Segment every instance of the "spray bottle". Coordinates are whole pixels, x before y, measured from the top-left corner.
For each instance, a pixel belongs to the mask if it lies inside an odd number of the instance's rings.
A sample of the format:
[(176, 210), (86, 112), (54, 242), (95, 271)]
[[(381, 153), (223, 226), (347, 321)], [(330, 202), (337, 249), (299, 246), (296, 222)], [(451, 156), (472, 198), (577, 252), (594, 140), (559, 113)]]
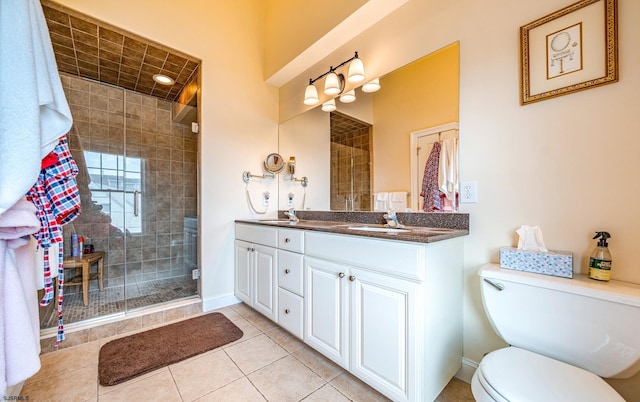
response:
[(603, 231), (598, 231), (593, 239), (599, 238), (597, 245), (591, 254), (589, 262), (589, 272), (588, 274), (589, 278), (601, 281), (610, 281), (610, 272), (612, 263), (612, 259), (608, 247), (607, 239), (611, 237), (610, 233)]

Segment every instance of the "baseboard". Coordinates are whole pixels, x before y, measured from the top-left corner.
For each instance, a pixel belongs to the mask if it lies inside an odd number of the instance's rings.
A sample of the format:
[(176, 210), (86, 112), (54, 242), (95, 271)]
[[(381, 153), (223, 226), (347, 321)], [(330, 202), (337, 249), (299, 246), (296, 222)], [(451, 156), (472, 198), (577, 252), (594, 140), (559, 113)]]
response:
[(462, 357), (462, 365), (455, 375), (455, 377), (467, 383), (471, 383), (472, 377), (475, 371), (478, 367), (478, 363), (469, 359)]
[(203, 300), (202, 309), (203, 307), (203, 312), (207, 312), (225, 307), (243, 302), (232, 294), (232, 293), (225, 295), (216, 297)]

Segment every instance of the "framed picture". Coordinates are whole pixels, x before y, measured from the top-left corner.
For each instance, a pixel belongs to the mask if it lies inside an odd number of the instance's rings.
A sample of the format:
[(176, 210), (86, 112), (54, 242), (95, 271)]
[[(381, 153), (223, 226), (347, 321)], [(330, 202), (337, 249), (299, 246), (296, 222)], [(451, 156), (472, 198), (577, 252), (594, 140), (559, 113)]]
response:
[(567, 94), (618, 81), (617, 50), (617, 0), (582, 0), (565, 8), (534, 21), (520, 28), (520, 104), (524, 105), (550, 98)]

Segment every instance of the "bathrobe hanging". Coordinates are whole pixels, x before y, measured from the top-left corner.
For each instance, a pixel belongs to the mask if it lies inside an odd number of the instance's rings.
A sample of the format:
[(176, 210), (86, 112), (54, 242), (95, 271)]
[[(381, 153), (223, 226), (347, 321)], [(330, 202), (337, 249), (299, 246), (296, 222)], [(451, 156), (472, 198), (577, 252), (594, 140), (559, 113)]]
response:
[(455, 203), (458, 191), (458, 154), (457, 139), (453, 138), (442, 140), (442, 149), (441, 151), (438, 178), (440, 189), (451, 203)]
[(426, 212), (441, 211), (443, 207), (442, 193), (439, 189), (438, 175), (439, 171), (441, 147), (439, 142), (435, 142), (430, 153), (425, 166), (422, 184), (422, 192), (419, 194), (424, 198), (423, 207), (423, 211)]
[[(44, 247), (44, 284), (45, 294), (39, 305), (44, 306), (49, 304), (53, 298), (53, 282), (51, 278), (51, 260), (55, 261), (53, 267), (58, 271), (58, 343), (64, 339), (62, 311), (64, 272), (63, 267), (63, 236), (62, 225), (70, 222), (80, 214), (80, 198), (76, 180), (78, 169), (68, 147), (66, 137), (62, 137), (50, 157), (44, 160), (45, 165), (55, 162), (41, 170), (37, 181), (27, 194), (27, 198), (37, 207), (37, 216), (41, 224), (41, 230), (34, 235), (40, 247)], [(57, 244), (58, 251), (57, 255), (51, 256), (49, 252), (52, 244)]]

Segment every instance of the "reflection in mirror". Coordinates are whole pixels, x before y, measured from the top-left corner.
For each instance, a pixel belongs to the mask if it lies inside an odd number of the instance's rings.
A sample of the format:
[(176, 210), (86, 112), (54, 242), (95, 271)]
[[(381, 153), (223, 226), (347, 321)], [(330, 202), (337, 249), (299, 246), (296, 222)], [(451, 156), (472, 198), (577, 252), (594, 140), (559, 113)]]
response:
[[(419, 149), (412, 149), (411, 133), (458, 121), (459, 55), (459, 43), (455, 42), (380, 78), (381, 90), (375, 93), (366, 93), (356, 89), (357, 101), (349, 104), (337, 102), (337, 112), (327, 113), (316, 107), (281, 124), (279, 128), (279, 152), (283, 155), (296, 155), (296, 169), (305, 172), (312, 184), (302, 193), (300, 187), (280, 178), (279, 209), (290, 209), (290, 194), (294, 194), (294, 200), (306, 198), (305, 209), (324, 211), (382, 210), (395, 205), (397, 210), (420, 211), (423, 203), (418, 182), (422, 181), (425, 165), (411, 164), (413, 152), (418, 153)], [(350, 121), (356, 134), (350, 140), (344, 133), (333, 135), (331, 131), (332, 121)], [(293, 205), (298, 210), (302, 205)], [(454, 201), (453, 211), (457, 208)], [(420, 178), (412, 180), (412, 176)]]
[(331, 168), (330, 185), (330, 209), (338, 211), (371, 211), (371, 131), (372, 125), (358, 120), (340, 112), (330, 112), (330, 164)]

